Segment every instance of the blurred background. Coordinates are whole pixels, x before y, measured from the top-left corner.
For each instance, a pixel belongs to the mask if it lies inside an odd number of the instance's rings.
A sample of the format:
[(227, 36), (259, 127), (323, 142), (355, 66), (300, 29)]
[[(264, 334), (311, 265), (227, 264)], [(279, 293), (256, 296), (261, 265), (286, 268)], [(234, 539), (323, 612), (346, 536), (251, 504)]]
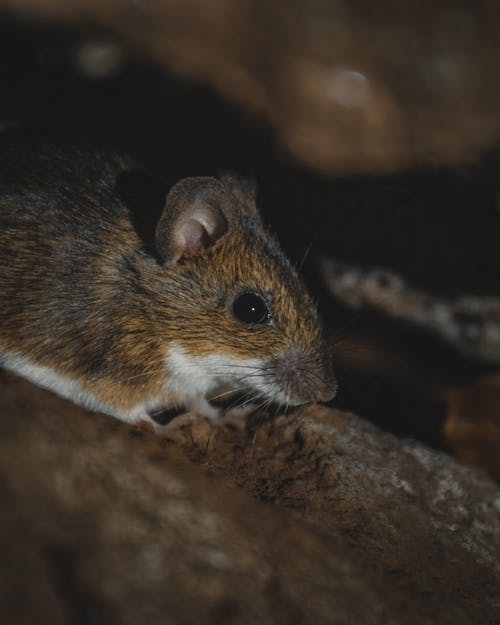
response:
[(255, 175), (259, 184), (259, 204), (265, 220), (304, 273), (325, 321), (341, 389), (334, 405), (370, 419), (385, 429), (452, 452), (461, 460), (484, 467), (499, 480), (500, 476), (500, 288), (498, 279), (500, 215), (500, 84), (498, 73), (500, 26), (497, 3), (488, 0), (421, 2), (327, 0), (210, 0), (0, 0), (0, 125), (28, 124), (124, 146), (145, 160), (169, 184), (184, 175), (213, 174), (224, 167)]

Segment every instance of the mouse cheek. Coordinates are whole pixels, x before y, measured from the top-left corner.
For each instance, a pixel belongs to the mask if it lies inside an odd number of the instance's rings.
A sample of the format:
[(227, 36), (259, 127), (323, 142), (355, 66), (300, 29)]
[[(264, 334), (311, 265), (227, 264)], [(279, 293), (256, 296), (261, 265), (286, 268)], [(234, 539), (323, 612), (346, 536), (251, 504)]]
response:
[(217, 400), (225, 400), (220, 402), (221, 407), (227, 401), (231, 404), (239, 404), (238, 393), (243, 391), (247, 392), (252, 385), (253, 380), (259, 378), (264, 362), (258, 359), (244, 359), (226, 354), (214, 354), (199, 356), (182, 346), (176, 345), (170, 349), (166, 359), (167, 368), (170, 374), (168, 384), (171, 391), (182, 397), (185, 404), (195, 409), (197, 405), (208, 399), (214, 406), (218, 404)]

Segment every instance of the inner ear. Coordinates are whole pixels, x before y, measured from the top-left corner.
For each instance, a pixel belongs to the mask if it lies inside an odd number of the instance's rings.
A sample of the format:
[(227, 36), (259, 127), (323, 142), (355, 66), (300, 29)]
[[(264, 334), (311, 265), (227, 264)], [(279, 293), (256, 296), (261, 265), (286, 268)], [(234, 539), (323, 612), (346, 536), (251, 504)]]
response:
[(220, 181), (212, 178), (188, 178), (180, 181), (173, 187), (168, 195), (164, 211), (157, 225), (155, 242), (157, 250), (166, 265), (174, 265), (184, 258), (191, 255), (201, 248), (208, 248), (228, 231), (231, 214), (231, 205), (227, 191)]
[(173, 228), (173, 238), (174, 254), (170, 262), (175, 263), (182, 258), (201, 248), (208, 248), (224, 234), (227, 230), (227, 222), (223, 215), (214, 207), (198, 207), (179, 218)]
[(207, 247), (209, 246), (209, 236), (204, 226), (198, 221), (194, 219), (189, 219), (180, 225), (177, 234), (179, 247), (187, 249), (195, 249)]

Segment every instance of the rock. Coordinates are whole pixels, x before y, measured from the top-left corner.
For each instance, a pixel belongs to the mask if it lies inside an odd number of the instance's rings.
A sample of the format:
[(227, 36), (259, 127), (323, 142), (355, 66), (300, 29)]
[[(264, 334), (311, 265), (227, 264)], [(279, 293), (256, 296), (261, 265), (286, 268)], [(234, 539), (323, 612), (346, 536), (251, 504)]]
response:
[(159, 436), (147, 429), (132, 429), (109, 417), (88, 413), (9, 374), (0, 376), (1, 427), (0, 452), (2, 571), (0, 576), (3, 619), (16, 624), (45, 623), (247, 623), (376, 624), (389, 623), (490, 624), (499, 620), (500, 493), (487, 477), (415, 442), (395, 439), (354, 416), (326, 408), (312, 407), (285, 418), (217, 428), (201, 418)]
[(475, 362), (496, 364), (500, 363), (500, 297), (463, 296), (456, 298), (441, 297), (415, 289), (408, 285), (402, 277), (392, 272), (375, 267), (365, 269), (336, 261), (330, 258), (324, 258), (322, 264), (322, 277), (329, 292), (343, 304), (354, 309), (369, 308), (399, 321), (403, 321), (433, 333)]
[[(329, 172), (384, 171), (437, 162), (471, 162), (498, 143), (500, 123), (497, 113), (500, 102), (500, 87), (496, 78), (500, 24), (495, 0), (479, 0), (474, 3), (445, 6), (428, 0), (412, 7), (383, 0), (373, 5), (345, 0), (333, 3), (320, 0), (275, 0), (271, 5), (263, 0), (242, 0), (236, 4), (230, 0), (168, 2), (112, 0), (93, 2), (86, 0), (1, 0), (0, 7), (11, 14), (80, 26), (91, 23), (118, 36), (127, 47), (153, 59), (165, 69), (192, 80), (203, 82), (265, 119), (292, 153), (307, 164)], [(88, 44), (79, 55), (82, 71), (98, 77), (121, 62), (121, 53), (110, 43)]]
[(500, 482), (500, 376), (493, 374), (481, 377), (473, 384), (467, 386), (449, 389), (446, 395), (448, 403), (448, 414), (444, 429), (447, 442), (458, 458), (462, 461), (475, 466), (485, 467), (496, 480)]

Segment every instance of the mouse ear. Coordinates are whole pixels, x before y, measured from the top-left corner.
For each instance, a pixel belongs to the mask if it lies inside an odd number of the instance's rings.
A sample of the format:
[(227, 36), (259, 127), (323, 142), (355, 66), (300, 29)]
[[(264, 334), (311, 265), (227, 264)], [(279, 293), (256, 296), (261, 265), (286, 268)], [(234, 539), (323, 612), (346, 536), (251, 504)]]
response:
[(246, 215), (255, 219), (260, 222), (260, 215), (257, 209), (256, 203), (257, 191), (257, 183), (254, 177), (243, 177), (232, 172), (225, 171), (220, 173), (221, 180), (224, 185), (238, 201), (243, 210)]
[(173, 186), (168, 195), (163, 213), (157, 225), (155, 239), (156, 247), (160, 256), (167, 265), (173, 266), (180, 260), (201, 248), (208, 248), (228, 231), (232, 215), (230, 196), (221, 181), (207, 177), (195, 177), (182, 179)]

